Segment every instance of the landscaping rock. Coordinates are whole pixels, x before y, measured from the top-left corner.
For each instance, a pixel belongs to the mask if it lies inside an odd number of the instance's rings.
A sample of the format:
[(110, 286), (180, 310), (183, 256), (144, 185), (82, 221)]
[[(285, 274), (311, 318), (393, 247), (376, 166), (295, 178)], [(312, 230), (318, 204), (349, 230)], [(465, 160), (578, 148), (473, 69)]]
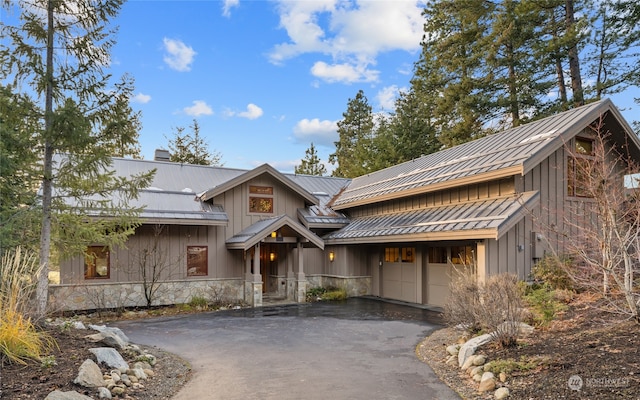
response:
[(454, 344), (456, 345), (451, 345), (446, 347), (446, 352), (453, 356), (457, 356), (458, 352), (459, 352), (460, 346), (459, 344)]
[(99, 364), (103, 363), (110, 368), (119, 368), (121, 367), (128, 368), (128, 364), (121, 355), (120, 353), (113, 348), (109, 347), (103, 347), (99, 348), (92, 348), (88, 350), (95, 355), (98, 363)]
[(74, 383), (84, 387), (91, 388), (95, 388), (102, 387), (106, 386), (100, 369), (96, 363), (90, 359), (86, 359), (80, 367), (78, 375), (74, 381)]
[(74, 391), (63, 392), (58, 390), (55, 390), (47, 395), (46, 400), (92, 400), (91, 397), (86, 396)]
[(489, 372), (485, 372), (482, 376), (480, 382), (479, 388), (477, 389), (481, 392), (484, 392), (494, 390), (496, 386), (496, 383), (495, 378), (493, 373)]
[(112, 399), (112, 395), (110, 391), (106, 388), (103, 387), (99, 388), (98, 389), (98, 397), (101, 399)]
[(499, 388), (495, 391), (494, 396), (496, 400), (503, 400), (509, 397), (510, 395), (509, 389), (505, 387), (500, 387), (502, 388)]
[(500, 372), (499, 377), (500, 382), (504, 383), (505, 381), (506, 383), (507, 378), (507, 374), (504, 372)]
[(110, 336), (117, 336), (123, 342), (127, 344), (129, 343), (129, 338), (124, 333), (121, 329), (114, 327), (108, 327), (104, 325), (89, 325), (89, 329), (95, 330), (101, 333), (106, 334)]
[(98, 332), (98, 333), (86, 336), (86, 340), (87, 339), (95, 343), (101, 343), (107, 346), (115, 348), (119, 350), (124, 349), (128, 344), (119, 337), (119, 336), (112, 332)]
[(476, 366), (481, 366), (485, 364), (487, 359), (485, 355), (477, 355), (473, 356), (473, 365)]
[(478, 347), (490, 342), (493, 338), (491, 334), (484, 334), (473, 338), (464, 343), (460, 348), (458, 354), (458, 363), (461, 368), (464, 365), (468, 358), (473, 355)]

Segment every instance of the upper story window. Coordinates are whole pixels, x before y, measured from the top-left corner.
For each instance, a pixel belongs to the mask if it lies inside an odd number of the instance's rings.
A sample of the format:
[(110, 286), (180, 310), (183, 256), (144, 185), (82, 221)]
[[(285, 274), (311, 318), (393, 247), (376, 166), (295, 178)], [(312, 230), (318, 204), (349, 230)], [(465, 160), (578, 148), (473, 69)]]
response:
[(108, 279), (110, 276), (110, 269), (109, 248), (102, 246), (89, 246), (85, 255), (84, 274), (85, 279)]
[(594, 141), (588, 138), (576, 137), (574, 143), (572, 154), (569, 155), (567, 165), (568, 169), (567, 174), (567, 192), (568, 196), (586, 197), (590, 197), (588, 190), (589, 180), (594, 160)]
[(273, 213), (273, 187), (261, 186), (249, 186), (249, 212), (254, 213)]

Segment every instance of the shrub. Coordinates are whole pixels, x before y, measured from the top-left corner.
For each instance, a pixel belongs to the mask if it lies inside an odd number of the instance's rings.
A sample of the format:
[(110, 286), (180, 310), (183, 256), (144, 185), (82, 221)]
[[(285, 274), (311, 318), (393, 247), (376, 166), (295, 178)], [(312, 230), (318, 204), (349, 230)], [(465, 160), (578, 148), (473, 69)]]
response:
[(475, 273), (468, 270), (456, 275), (451, 281), (449, 298), (444, 308), (444, 317), (449, 325), (462, 326), (471, 333), (482, 331), (490, 332), (503, 347), (514, 346), (520, 331), (520, 323), (524, 320), (525, 312), (523, 305), (521, 290), (519, 289), (517, 277), (510, 274), (502, 274), (489, 277), (484, 284), (478, 283)]
[[(525, 288), (524, 300), (532, 310), (534, 318), (534, 323), (540, 326), (545, 326), (554, 319), (559, 312), (566, 310), (567, 306), (559, 301), (557, 299), (556, 290), (553, 290), (548, 284), (535, 284)], [(557, 291), (560, 293), (565, 293), (565, 291)]]
[(190, 300), (188, 304), (191, 308), (201, 309), (205, 309), (208, 308), (208, 300), (205, 298), (201, 296), (195, 295)]
[(548, 284), (553, 289), (573, 289), (573, 283), (568, 272), (572, 262), (569, 258), (564, 257), (560, 258), (556, 256), (547, 255), (538, 262), (532, 269), (532, 274), (534, 281), (541, 282)]
[(18, 247), (15, 251), (6, 253), (2, 259), (2, 264), (0, 270), (0, 357), (5, 358), (10, 362), (25, 364), (27, 359), (39, 360), (42, 354), (55, 346), (54, 340), (44, 333), (38, 330), (27, 315), (27, 311), (30, 305), (29, 300), (33, 293), (38, 272), (35, 256), (23, 255), (22, 250)]
[(330, 286), (326, 287), (317, 287), (311, 288), (307, 291), (306, 295), (306, 299), (308, 302), (319, 301), (339, 301), (347, 299), (348, 295), (346, 289)]
[(548, 364), (550, 360), (546, 357), (537, 356), (531, 357), (521, 356), (519, 360), (516, 360), (512, 358), (504, 359), (499, 359), (493, 360), (487, 363), (484, 368), (484, 371), (491, 372), (497, 375), (501, 373), (504, 373), (508, 375), (515, 371), (518, 372), (523, 372), (532, 370), (542, 365)]
[(520, 323), (524, 320), (525, 312), (521, 291), (518, 285), (518, 280), (516, 276), (511, 274), (499, 274), (488, 278), (481, 290), (481, 294), (483, 305), (479, 313), (482, 324), (503, 347), (508, 347), (516, 345), (520, 331)]
[(477, 281), (475, 274), (467, 271), (458, 271), (452, 279), (449, 286), (450, 292), (448, 300), (444, 306), (444, 311), (443, 315), (446, 322), (451, 326), (461, 326), (471, 333), (479, 332), (482, 326), (479, 312), (482, 307), (480, 295), (480, 287)]

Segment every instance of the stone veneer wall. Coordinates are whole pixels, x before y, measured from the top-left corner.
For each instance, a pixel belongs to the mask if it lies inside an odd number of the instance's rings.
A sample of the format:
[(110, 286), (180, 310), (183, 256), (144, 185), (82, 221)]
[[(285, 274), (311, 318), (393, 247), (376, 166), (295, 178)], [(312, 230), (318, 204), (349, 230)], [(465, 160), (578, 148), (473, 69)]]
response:
[(371, 294), (371, 276), (358, 276), (354, 277), (344, 276), (316, 275), (307, 275), (306, 278), (308, 283), (307, 284), (308, 288), (319, 287), (331, 287), (345, 288), (349, 297), (361, 296)]
[[(109, 309), (127, 307), (135, 307), (146, 306), (143, 286), (141, 282), (129, 283), (74, 284), (49, 285), (49, 308), (52, 312), (100, 309)], [(203, 297), (212, 302), (221, 301), (239, 302), (244, 300), (244, 279), (230, 279), (218, 280), (204, 280), (170, 281), (160, 283), (154, 297), (153, 305), (167, 305), (188, 303), (195, 296)]]
[[(132, 283), (102, 283), (49, 285), (49, 308), (52, 312), (89, 310), (98, 309), (114, 309), (126, 307), (139, 307), (146, 306), (142, 282)], [(188, 303), (194, 296), (204, 297), (212, 302), (223, 300), (233, 302), (239, 302), (246, 301), (247, 297), (244, 278), (231, 279), (170, 281), (160, 283), (154, 297), (153, 305), (168, 305)], [(332, 286), (346, 289), (348, 296), (358, 296), (370, 294), (371, 280), (370, 276), (356, 277), (333, 276), (323, 275), (306, 275), (307, 288)], [(290, 288), (278, 284), (278, 295), (291, 295), (290, 299), (294, 299), (295, 281), (290, 281)], [(284, 277), (278, 277), (277, 282), (288, 282)]]

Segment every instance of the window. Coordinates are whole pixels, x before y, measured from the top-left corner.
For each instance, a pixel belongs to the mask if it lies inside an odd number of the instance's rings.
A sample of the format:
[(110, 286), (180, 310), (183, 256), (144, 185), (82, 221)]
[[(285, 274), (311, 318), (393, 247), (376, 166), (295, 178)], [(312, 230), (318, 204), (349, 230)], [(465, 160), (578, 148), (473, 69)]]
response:
[(85, 279), (108, 279), (110, 276), (110, 268), (109, 251), (108, 247), (100, 246), (89, 246), (85, 255), (84, 272)]
[(206, 276), (208, 273), (208, 246), (187, 246), (187, 276)]
[(453, 246), (451, 249), (451, 261), (453, 264), (464, 265), (472, 265), (474, 262), (474, 249), (470, 246)]
[(569, 156), (567, 164), (567, 192), (568, 196), (589, 197), (589, 193), (587, 189), (589, 184), (589, 174), (593, 166), (593, 158), (594, 142), (590, 139), (576, 137), (573, 152), (573, 154)]
[(261, 195), (259, 196), (249, 196), (249, 212), (254, 213), (273, 213), (273, 197), (263, 197), (266, 196), (273, 196), (273, 187), (257, 186), (249, 186), (249, 194)]
[(385, 255), (384, 262), (398, 263), (397, 262), (411, 263), (415, 262), (415, 248), (402, 248), (390, 247), (385, 249)]
[(429, 247), (428, 252), (428, 262), (431, 263), (438, 264), (436, 263), (443, 264), (447, 263), (447, 247)]

